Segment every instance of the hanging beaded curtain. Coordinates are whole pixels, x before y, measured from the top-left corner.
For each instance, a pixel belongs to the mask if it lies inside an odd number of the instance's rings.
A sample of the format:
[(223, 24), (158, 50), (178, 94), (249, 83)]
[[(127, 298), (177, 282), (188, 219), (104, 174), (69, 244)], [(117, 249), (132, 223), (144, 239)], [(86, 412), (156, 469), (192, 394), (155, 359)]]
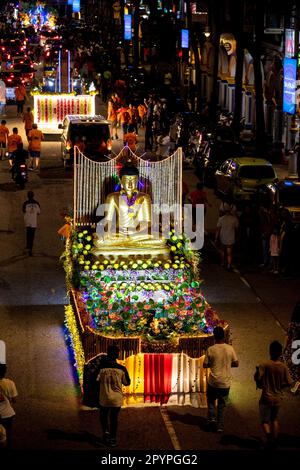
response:
[(177, 149), (174, 154), (161, 161), (151, 162), (144, 160), (132, 152), (125, 146), (118, 155), (106, 162), (95, 162), (86, 157), (75, 146), (74, 167), (74, 224), (79, 225), (93, 225), (95, 221), (95, 215), (98, 205), (104, 203), (107, 195), (116, 190), (116, 185), (118, 182), (118, 171), (121, 166), (129, 160), (138, 167), (140, 178), (139, 176), (140, 191), (148, 193), (150, 196), (156, 212), (164, 211), (163, 206), (170, 208), (177, 223), (178, 229), (181, 229), (182, 214), (182, 148)]

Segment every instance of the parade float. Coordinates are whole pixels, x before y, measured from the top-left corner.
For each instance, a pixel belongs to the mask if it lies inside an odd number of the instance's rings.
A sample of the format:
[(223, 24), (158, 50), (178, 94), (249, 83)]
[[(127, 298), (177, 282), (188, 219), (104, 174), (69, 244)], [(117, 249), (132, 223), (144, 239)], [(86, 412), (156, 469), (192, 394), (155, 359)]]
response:
[[(151, 402), (174, 404), (191, 404), (195, 406), (206, 406), (205, 396), (207, 369), (202, 368), (205, 350), (213, 343), (213, 328), (218, 325), (224, 326), (228, 338), (229, 328), (205, 300), (201, 288), (198, 252), (191, 249), (190, 242), (182, 231), (182, 153), (180, 149), (163, 161), (155, 162), (144, 161), (125, 148), (116, 157), (104, 162), (91, 161), (75, 148), (74, 179), (74, 207), (72, 221), (68, 219), (65, 251), (62, 256), (70, 302), (65, 308), (66, 336), (71, 347), (79, 380), (84, 392), (83, 404), (93, 406), (92, 396), (99, 363), (109, 344), (117, 344), (120, 350), (120, 360), (127, 368), (131, 377), (131, 385), (124, 390), (126, 404), (145, 404)], [(170, 226), (163, 236), (155, 236), (147, 230), (152, 219), (161, 221), (154, 226), (161, 232), (166, 208), (171, 208)], [(117, 220), (117, 231), (112, 231), (113, 221)], [(105, 203), (105, 214), (101, 209)]]

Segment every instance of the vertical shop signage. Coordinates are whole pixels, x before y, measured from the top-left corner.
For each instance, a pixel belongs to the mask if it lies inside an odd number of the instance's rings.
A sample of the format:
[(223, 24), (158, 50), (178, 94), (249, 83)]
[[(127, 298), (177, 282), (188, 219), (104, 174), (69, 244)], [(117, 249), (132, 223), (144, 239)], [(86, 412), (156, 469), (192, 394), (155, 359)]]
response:
[(79, 13), (80, 11), (80, 0), (73, 0), (72, 5), (72, 7), (73, 13)]
[(127, 14), (125, 14), (124, 17), (124, 39), (127, 40), (131, 40), (132, 38), (132, 19), (131, 15)]
[(186, 29), (182, 29), (181, 32), (181, 48), (189, 48), (189, 31)]
[(290, 114), (295, 114), (296, 108), (296, 91), (297, 69), (297, 59), (289, 58), (284, 58), (284, 72), (283, 95), (283, 111)]
[(291, 29), (286, 29), (285, 32), (285, 57), (290, 58), (294, 57), (295, 55), (295, 30)]

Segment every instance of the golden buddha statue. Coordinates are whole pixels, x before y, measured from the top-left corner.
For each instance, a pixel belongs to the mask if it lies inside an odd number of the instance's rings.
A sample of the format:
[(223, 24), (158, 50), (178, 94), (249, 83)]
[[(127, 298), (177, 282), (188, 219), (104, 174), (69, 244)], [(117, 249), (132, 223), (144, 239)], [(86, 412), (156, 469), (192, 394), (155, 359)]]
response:
[(106, 215), (104, 220), (107, 229), (100, 238), (97, 230), (98, 238), (95, 242), (95, 247), (92, 252), (97, 256), (101, 255), (105, 256), (110, 255), (126, 256), (135, 255), (149, 255), (153, 256), (169, 254), (169, 249), (164, 240), (160, 238), (159, 233), (155, 234), (151, 233), (151, 199), (149, 195), (138, 190), (138, 180), (139, 176), (138, 169), (134, 166), (127, 164), (120, 170), (121, 191), (108, 194), (105, 203)]

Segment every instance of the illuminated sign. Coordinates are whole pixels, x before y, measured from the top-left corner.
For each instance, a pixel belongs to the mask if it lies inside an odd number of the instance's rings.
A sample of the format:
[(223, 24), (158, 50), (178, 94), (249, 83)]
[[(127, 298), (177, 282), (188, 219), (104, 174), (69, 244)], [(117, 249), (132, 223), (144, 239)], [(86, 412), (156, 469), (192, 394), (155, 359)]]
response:
[(72, 5), (72, 9), (73, 13), (77, 13), (80, 12), (80, 0), (73, 0)]
[(181, 48), (189, 48), (189, 31), (186, 29), (182, 29), (181, 32)]
[(292, 58), (284, 58), (284, 71), (283, 94), (283, 111), (290, 114), (295, 114), (296, 108), (296, 91), (297, 69), (297, 60)]
[(286, 29), (285, 32), (285, 57), (290, 58), (294, 57), (295, 53), (295, 30), (291, 29)]
[(131, 40), (132, 38), (132, 19), (131, 15), (127, 14), (125, 14), (124, 17), (124, 39), (127, 40)]

